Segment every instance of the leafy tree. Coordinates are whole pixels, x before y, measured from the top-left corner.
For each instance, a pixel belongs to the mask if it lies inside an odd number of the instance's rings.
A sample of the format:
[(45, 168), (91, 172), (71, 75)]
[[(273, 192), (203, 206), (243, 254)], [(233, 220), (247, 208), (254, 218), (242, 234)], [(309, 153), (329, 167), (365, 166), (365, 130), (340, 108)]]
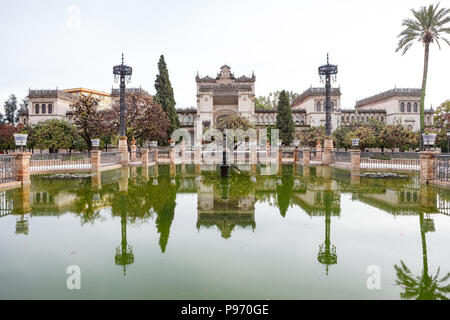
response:
[(158, 67), (159, 73), (156, 78), (155, 85), (156, 93), (155, 98), (155, 102), (161, 106), (166, 115), (169, 120), (170, 125), (167, 131), (167, 135), (169, 138), (174, 130), (180, 127), (180, 123), (175, 107), (176, 103), (174, 97), (173, 88), (172, 88), (166, 63), (162, 54), (158, 63)]
[(359, 148), (362, 150), (369, 148), (376, 147), (376, 137), (374, 129), (365, 126), (361, 126), (350, 132), (346, 135), (347, 144), (351, 144), (351, 140), (356, 138), (359, 139)]
[(74, 122), (77, 128), (80, 135), (84, 140), (86, 147), (87, 145), (88, 150), (92, 150), (92, 144), (91, 139), (100, 137), (100, 135), (104, 134), (106, 129), (105, 123), (101, 113), (98, 111), (98, 107), (100, 100), (89, 95), (81, 95), (79, 101), (70, 106), (70, 112), (72, 113)]
[(14, 134), (22, 132), (23, 128), (21, 124), (17, 126), (15, 126), (9, 123), (5, 123), (0, 125), (0, 150), (2, 151), (6, 151), (7, 154), (9, 149), (10, 150), (14, 150), (15, 148)]
[(448, 144), (447, 131), (450, 130), (450, 99), (445, 101), (436, 109), (434, 119), (434, 125), (439, 129), (438, 134), (436, 140), (436, 144), (440, 146), (442, 151), (450, 152), (450, 147)]
[(226, 129), (242, 129), (243, 131), (247, 131), (248, 129), (253, 128), (255, 127), (253, 123), (251, 122), (245, 117), (238, 114), (233, 114), (228, 116), (220, 118), (217, 124), (216, 128), (221, 131), (223, 131)]
[(48, 149), (50, 153), (57, 153), (59, 149), (72, 149), (74, 142), (79, 136), (76, 127), (64, 120), (51, 119), (44, 122), (38, 123), (33, 130), (31, 139), (34, 141), (36, 148), (43, 150)]
[[(255, 99), (255, 109), (258, 110), (276, 109), (277, 108), (281, 91), (274, 91), (276, 92), (272, 92), (267, 96), (260, 96), (256, 98)], [(285, 91), (288, 96), (290, 106), (292, 104), (294, 100), (299, 94), (292, 91)]]
[(280, 92), (277, 110), (277, 115), (276, 126), (279, 131), (279, 135), (284, 145), (288, 145), (292, 143), (294, 138), (295, 127), (292, 116), (292, 111), (290, 105), (288, 94), (284, 90)]
[[(125, 120), (127, 128), (127, 136), (130, 141), (133, 137), (137, 140), (138, 144), (142, 144), (146, 140), (157, 140), (161, 142), (167, 142), (167, 133), (170, 127), (170, 123), (166, 115), (160, 106), (153, 101), (152, 97), (144, 95), (139, 95), (131, 94), (126, 96), (126, 103), (127, 111)], [(109, 132), (117, 132), (120, 124), (120, 104), (115, 104), (110, 110), (106, 110), (102, 116), (106, 122), (105, 126), (107, 127)]]
[(13, 125), (15, 124), (17, 108), (17, 97), (13, 94), (11, 94), (7, 101), (6, 100), (4, 104), (5, 116), (5, 120), (9, 123)]
[(435, 5), (432, 4), (427, 7), (423, 6), (418, 10), (410, 9), (414, 17), (413, 19), (409, 18), (403, 20), (402, 26), (406, 27), (398, 36), (400, 39), (396, 51), (402, 50), (403, 56), (413, 44), (416, 40), (422, 42), (424, 46), (424, 62), (422, 82), (422, 90), (420, 104), (420, 132), (424, 133), (425, 126), (424, 119), (424, 107), (428, 68), (429, 52), (430, 43), (436, 42), (440, 49), (440, 45), (439, 41), (442, 40), (450, 46), (450, 41), (442, 36), (446, 34), (450, 34), (450, 27), (446, 26), (450, 21), (450, 16), (448, 16), (450, 9), (443, 8), (439, 8), (439, 4)]
[(394, 151), (395, 148), (400, 148), (398, 149), (402, 150), (406, 148), (410, 149), (409, 148), (414, 145), (414, 137), (417, 136), (412, 131), (407, 129), (401, 125), (388, 125), (383, 128), (380, 137), (384, 147), (390, 149)]
[(322, 126), (318, 127), (312, 127), (309, 129), (301, 132), (297, 134), (297, 137), (300, 141), (301, 145), (306, 146), (313, 148), (316, 147), (317, 143), (320, 142), (323, 146), (325, 135), (325, 128)]
[(348, 144), (348, 140), (346, 138), (347, 134), (348, 134), (354, 130), (353, 126), (340, 126), (339, 128), (334, 131), (332, 135), (335, 143), (336, 148), (344, 148), (346, 149), (351, 148), (351, 144), (352, 143)]

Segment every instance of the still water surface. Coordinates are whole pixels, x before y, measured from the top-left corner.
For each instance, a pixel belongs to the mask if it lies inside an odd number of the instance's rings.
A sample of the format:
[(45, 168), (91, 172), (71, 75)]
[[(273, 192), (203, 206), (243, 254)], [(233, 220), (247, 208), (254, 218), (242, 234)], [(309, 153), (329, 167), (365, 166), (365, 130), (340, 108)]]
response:
[[(172, 168), (166, 166), (126, 169), (104, 172), (100, 176), (67, 179), (53, 176), (33, 176), (31, 187), (1, 192), (0, 239), (0, 298), (51, 299), (352, 299), (441, 299), (450, 297), (449, 279), (441, 281), (450, 270), (450, 191), (420, 185), (415, 174), (402, 179), (352, 178), (348, 171), (332, 168), (283, 165), (282, 173), (270, 176), (250, 172), (234, 173), (229, 180), (223, 180), (214, 172), (199, 172), (198, 168), (187, 166)], [(81, 271), (81, 290), (67, 290), (67, 266), (78, 265)]]

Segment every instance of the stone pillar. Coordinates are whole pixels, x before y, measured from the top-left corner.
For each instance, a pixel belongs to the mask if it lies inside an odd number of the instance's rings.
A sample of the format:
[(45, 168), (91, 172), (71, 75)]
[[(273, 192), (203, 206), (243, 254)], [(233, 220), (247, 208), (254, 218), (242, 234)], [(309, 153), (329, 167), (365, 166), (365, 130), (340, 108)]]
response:
[(136, 162), (137, 160), (136, 154), (137, 152), (137, 147), (136, 145), (132, 145), (130, 146), (131, 152), (131, 162)]
[(420, 183), (426, 183), (431, 180), (434, 180), (434, 176), (435, 172), (434, 171), (435, 159), (433, 158), (434, 152), (430, 151), (421, 151), (420, 154)]
[(99, 150), (92, 150), (91, 153), (91, 172), (96, 172), (100, 170), (101, 164), (101, 153), (103, 153)]
[(360, 175), (361, 164), (360, 161), (361, 155), (361, 151), (359, 150), (352, 150), (350, 151), (351, 155), (351, 175)]
[(170, 147), (169, 152), (169, 160), (171, 164), (174, 164), (175, 162), (175, 147)]
[(30, 165), (31, 153), (29, 152), (20, 152), (15, 154), (16, 157), (15, 162), (17, 173), (17, 180), (22, 182), (22, 185), (30, 184), (31, 183), (30, 174)]
[(316, 146), (316, 161), (322, 162), (322, 146), (320, 141), (319, 140)]
[(154, 161), (156, 165), (158, 162), (158, 148), (153, 148), (152, 151), (154, 154)]
[(148, 154), (149, 150), (147, 149), (141, 149), (141, 166), (144, 167), (148, 167)]
[(278, 149), (278, 162), (280, 166), (282, 163), (282, 149), (280, 146)]
[(251, 144), (250, 147), (250, 163), (252, 164), (256, 164), (257, 162), (257, 145)]
[(125, 137), (120, 136), (122, 137), (119, 137), (119, 141), (118, 150), (121, 155), (121, 164), (126, 166), (127, 165), (129, 164), (129, 155), (128, 150), (127, 139), (126, 135)]
[(334, 148), (333, 147), (333, 140), (331, 137), (327, 137), (324, 141), (324, 151), (322, 155), (322, 164), (326, 166), (329, 166), (332, 162), (332, 153)]
[(202, 146), (200, 145), (195, 145), (194, 148), (194, 163), (197, 164), (201, 164), (202, 160)]
[(305, 165), (309, 165), (310, 161), (311, 152), (309, 147), (308, 149), (307, 147), (303, 149), (303, 164)]

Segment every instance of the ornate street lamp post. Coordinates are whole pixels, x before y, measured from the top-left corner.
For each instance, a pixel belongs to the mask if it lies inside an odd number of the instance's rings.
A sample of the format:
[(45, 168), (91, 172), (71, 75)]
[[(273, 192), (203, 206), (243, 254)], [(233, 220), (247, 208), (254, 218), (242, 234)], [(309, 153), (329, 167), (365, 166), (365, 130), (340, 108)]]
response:
[(128, 150), (126, 134), (125, 115), (126, 108), (125, 101), (125, 95), (126, 87), (125, 82), (130, 82), (132, 73), (132, 68), (124, 64), (124, 57), (122, 53), (122, 64), (113, 67), (113, 72), (116, 82), (120, 79), (120, 117), (119, 140), (119, 151), (122, 155), (121, 164), (128, 164)]
[(325, 104), (326, 112), (326, 124), (325, 128), (327, 137), (331, 136), (331, 101), (330, 97), (331, 91), (331, 77), (332, 75), (335, 82), (337, 71), (338, 73), (337, 65), (333, 65), (329, 64), (329, 58), (327, 53), (327, 64), (320, 66), (318, 70), (321, 81), (322, 83), (325, 79), (326, 101), (326, 106)]

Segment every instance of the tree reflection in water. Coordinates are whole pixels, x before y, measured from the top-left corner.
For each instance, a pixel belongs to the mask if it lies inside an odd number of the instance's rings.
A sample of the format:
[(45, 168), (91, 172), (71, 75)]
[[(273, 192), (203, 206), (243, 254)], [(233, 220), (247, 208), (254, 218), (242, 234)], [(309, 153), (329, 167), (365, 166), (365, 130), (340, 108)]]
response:
[(450, 284), (445, 284), (450, 277), (450, 272), (441, 278), (439, 278), (440, 272), (440, 266), (434, 276), (429, 275), (427, 254), (426, 233), (428, 231), (427, 226), (424, 222), (424, 214), (422, 211), (419, 216), (420, 220), (420, 229), (422, 244), (423, 265), (422, 274), (418, 276), (414, 276), (410, 270), (402, 260), (399, 266), (395, 264), (396, 276), (397, 276), (396, 283), (398, 285), (404, 290), (400, 295), (402, 299), (432, 300), (447, 300), (446, 294), (450, 292)]

